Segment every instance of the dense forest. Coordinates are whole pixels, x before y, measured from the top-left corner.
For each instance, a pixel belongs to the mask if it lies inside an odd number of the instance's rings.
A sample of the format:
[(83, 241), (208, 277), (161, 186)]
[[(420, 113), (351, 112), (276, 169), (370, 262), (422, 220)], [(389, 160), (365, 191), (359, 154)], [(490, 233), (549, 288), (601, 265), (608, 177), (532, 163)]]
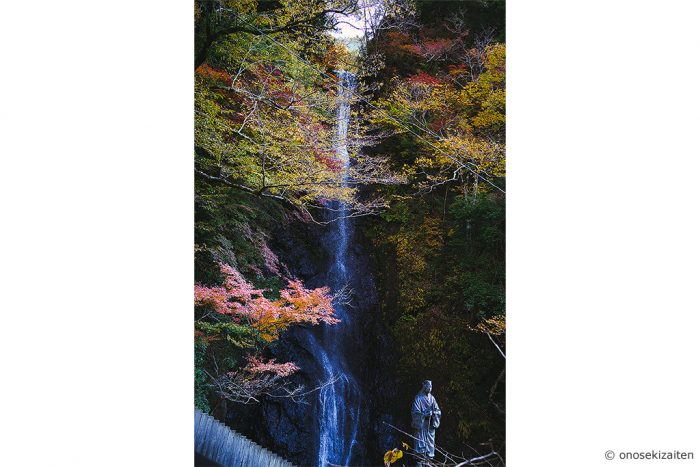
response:
[[(505, 3), (500, 0), (195, 0), (195, 143), (195, 287), (194, 300), (195, 406), (290, 461), (300, 465), (412, 465), (421, 460), (428, 465), (455, 465), (474, 458), (472, 465), (505, 465)], [(427, 378), (442, 412), (433, 461), (420, 457), (411, 438), (411, 402)], [(364, 34), (348, 38), (337, 31), (359, 23)]]

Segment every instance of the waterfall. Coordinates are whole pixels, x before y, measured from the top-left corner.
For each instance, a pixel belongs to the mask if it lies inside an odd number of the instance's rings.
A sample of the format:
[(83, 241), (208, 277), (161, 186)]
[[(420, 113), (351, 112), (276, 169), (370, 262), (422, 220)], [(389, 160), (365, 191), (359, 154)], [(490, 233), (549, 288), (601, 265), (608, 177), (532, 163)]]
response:
[[(320, 335), (311, 338), (316, 360), (321, 370), (324, 382), (335, 381), (324, 386), (318, 395), (319, 436), (318, 467), (325, 467), (329, 464), (342, 465), (349, 465), (353, 455), (353, 449), (356, 444), (360, 417), (360, 393), (358, 384), (349, 369), (346, 355), (353, 326), (353, 317), (349, 314), (345, 304), (337, 303), (335, 307), (337, 317), (342, 321), (338, 324), (325, 327)], [(327, 282), (336, 292), (351, 281), (352, 269), (348, 257), (348, 248), (352, 235), (352, 221), (343, 217), (348, 212), (344, 203), (336, 203), (337, 215), (341, 215), (340, 219), (332, 223), (324, 246), (332, 256), (332, 262), (327, 275)], [(347, 143), (348, 126), (351, 113), (350, 98), (355, 86), (355, 78), (353, 74), (341, 71), (339, 75), (340, 79), (340, 100), (337, 111), (336, 135), (337, 139), (336, 154), (342, 165), (343, 180), (347, 182), (349, 163)]]

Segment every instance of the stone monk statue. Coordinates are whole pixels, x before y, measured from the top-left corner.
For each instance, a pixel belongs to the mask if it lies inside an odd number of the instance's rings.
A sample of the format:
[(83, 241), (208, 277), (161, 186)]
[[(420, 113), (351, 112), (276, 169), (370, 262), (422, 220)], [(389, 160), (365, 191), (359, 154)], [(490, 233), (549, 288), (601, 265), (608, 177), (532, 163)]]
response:
[(434, 458), (435, 448), (435, 429), (439, 427), (441, 414), (440, 410), (436, 401), (431, 392), (433, 383), (429, 380), (425, 380), (420, 391), (415, 398), (412, 407), (412, 426), (415, 430), (415, 451), (430, 458)]

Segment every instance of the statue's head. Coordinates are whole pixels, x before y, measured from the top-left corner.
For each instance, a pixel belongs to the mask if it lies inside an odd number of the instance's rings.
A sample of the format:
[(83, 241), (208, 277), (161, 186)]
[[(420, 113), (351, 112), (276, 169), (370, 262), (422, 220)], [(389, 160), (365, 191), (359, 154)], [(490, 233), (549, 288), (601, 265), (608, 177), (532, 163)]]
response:
[(429, 380), (425, 380), (422, 384), (422, 389), (425, 394), (430, 394), (430, 393), (432, 389), (432, 382)]

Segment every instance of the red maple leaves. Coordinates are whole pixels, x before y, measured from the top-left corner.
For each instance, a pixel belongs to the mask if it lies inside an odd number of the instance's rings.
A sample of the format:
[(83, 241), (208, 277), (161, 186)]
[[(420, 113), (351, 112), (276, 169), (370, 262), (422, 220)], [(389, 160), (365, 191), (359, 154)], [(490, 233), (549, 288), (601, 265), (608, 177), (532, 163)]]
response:
[(220, 263), (220, 270), (224, 277), (224, 285), (211, 287), (195, 283), (195, 305), (209, 308), (219, 313), (233, 317), (237, 321), (243, 320), (259, 331), (263, 339), (269, 342), (279, 338), (279, 333), (291, 325), (304, 323), (314, 325), (321, 323), (334, 324), (340, 322), (334, 315), (333, 298), (328, 287), (317, 288), (312, 290), (306, 289), (301, 281), (289, 281), (287, 287), (279, 292), (280, 298), (275, 300), (266, 298), (263, 289), (257, 289), (250, 283), (233, 267)]

